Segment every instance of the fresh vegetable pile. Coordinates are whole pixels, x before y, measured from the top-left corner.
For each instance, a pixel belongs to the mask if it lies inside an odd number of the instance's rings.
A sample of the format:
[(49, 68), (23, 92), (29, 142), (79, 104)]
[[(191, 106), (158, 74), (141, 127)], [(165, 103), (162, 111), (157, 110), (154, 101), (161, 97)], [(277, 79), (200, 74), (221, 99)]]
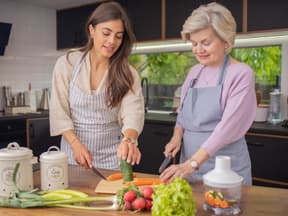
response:
[(151, 211), (152, 216), (194, 216), (196, 212), (196, 206), (195, 201), (193, 198), (192, 189), (186, 180), (177, 177), (169, 184), (165, 185), (161, 184), (155, 187), (155, 191), (152, 197), (153, 201), (153, 205)]
[(130, 185), (127, 187), (125, 187), (118, 191), (117, 194), (118, 202), (120, 209), (125, 210), (137, 211), (146, 210), (150, 210), (152, 206), (152, 195), (154, 191), (153, 187), (149, 186), (146, 186), (140, 189), (136, 186), (134, 185)]
[(206, 191), (205, 194), (204, 193), (206, 203), (212, 207), (224, 208), (228, 208), (233, 206), (237, 204), (237, 201), (235, 200), (229, 200), (225, 199), (222, 193), (217, 191), (209, 190), (210, 191)]

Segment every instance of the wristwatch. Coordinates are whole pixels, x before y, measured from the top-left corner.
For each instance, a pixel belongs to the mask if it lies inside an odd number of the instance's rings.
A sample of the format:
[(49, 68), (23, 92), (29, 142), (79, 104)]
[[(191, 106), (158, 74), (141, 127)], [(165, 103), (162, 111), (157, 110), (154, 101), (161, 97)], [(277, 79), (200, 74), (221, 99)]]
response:
[(198, 170), (199, 169), (199, 165), (198, 161), (197, 161), (193, 159), (190, 163), (190, 164), (193, 169)]

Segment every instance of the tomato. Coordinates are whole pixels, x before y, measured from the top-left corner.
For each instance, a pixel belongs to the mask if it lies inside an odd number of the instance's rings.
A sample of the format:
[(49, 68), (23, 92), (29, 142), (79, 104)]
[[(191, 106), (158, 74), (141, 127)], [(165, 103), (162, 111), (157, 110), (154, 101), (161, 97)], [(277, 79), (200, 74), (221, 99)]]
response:
[(136, 197), (136, 193), (133, 191), (127, 191), (124, 195), (124, 201), (129, 201), (130, 202), (134, 201)]
[(136, 210), (141, 210), (145, 208), (146, 202), (144, 198), (142, 197), (137, 197), (132, 203), (132, 208)]
[(154, 192), (153, 188), (149, 186), (145, 186), (144, 188), (143, 186), (142, 192), (145, 199), (152, 199), (152, 195)]

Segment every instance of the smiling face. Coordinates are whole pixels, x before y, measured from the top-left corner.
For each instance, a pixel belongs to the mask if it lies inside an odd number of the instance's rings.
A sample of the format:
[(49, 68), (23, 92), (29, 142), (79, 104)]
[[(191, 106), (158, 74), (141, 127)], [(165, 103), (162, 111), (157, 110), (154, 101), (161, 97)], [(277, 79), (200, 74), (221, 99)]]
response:
[(190, 40), (192, 43), (192, 50), (195, 56), (199, 62), (200, 63), (207, 66), (217, 67), (221, 65), (222, 65), (225, 55), (225, 48), (227, 48), (228, 44), (219, 37), (212, 28), (209, 27), (190, 34)]
[(93, 40), (93, 44), (94, 44), (93, 48), (97, 56), (105, 58), (110, 58), (118, 49), (122, 43), (124, 35), (124, 28), (122, 20), (118, 19), (116, 20), (112, 20), (105, 22), (104, 22), (97, 24), (94, 28), (90, 23), (89, 28), (90, 35)]

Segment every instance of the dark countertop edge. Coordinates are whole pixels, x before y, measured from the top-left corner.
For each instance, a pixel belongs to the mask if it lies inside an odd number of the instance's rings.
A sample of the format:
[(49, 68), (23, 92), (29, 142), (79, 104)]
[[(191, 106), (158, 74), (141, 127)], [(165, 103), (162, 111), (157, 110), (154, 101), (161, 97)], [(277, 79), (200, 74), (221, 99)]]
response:
[(10, 114), (9, 112), (9, 114), (2, 112), (0, 112), (0, 122), (6, 120), (11, 120), (24, 119), (41, 118), (45, 117), (49, 117), (49, 111), (39, 111), (36, 113), (29, 113), (21, 114), (23, 113), (15, 114)]
[[(273, 125), (267, 122), (253, 122), (253, 123), (249, 130), (248, 129), (248, 133), (252, 133), (267, 134), (281, 136), (287, 136), (288, 139), (288, 128), (281, 127), (281, 123), (276, 125)], [(145, 116), (145, 122), (150, 123), (155, 123), (169, 125), (175, 125), (176, 120), (176, 116), (174, 115), (168, 114), (150, 113), (146, 113)]]
[[(254, 122), (251, 127), (248, 131), (248, 133), (252, 133), (267, 134), (279, 136), (287, 136), (288, 139), (288, 128), (281, 127), (281, 123), (277, 125), (273, 125), (268, 123), (269, 122)], [(168, 125), (174, 126), (176, 121), (176, 117), (177, 117), (174, 113), (170, 114), (166, 113), (165, 114), (157, 113), (149, 113), (149, 112), (145, 114), (145, 122), (148, 123), (154, 123)], [(18, 114), (6, 114), (2, 112), (0, 112), (0, 122), (3, 120), (27, 119), (40, 118), (44, 118), (49, 117), (49, 111), (40, 111), (36, 113)]]

